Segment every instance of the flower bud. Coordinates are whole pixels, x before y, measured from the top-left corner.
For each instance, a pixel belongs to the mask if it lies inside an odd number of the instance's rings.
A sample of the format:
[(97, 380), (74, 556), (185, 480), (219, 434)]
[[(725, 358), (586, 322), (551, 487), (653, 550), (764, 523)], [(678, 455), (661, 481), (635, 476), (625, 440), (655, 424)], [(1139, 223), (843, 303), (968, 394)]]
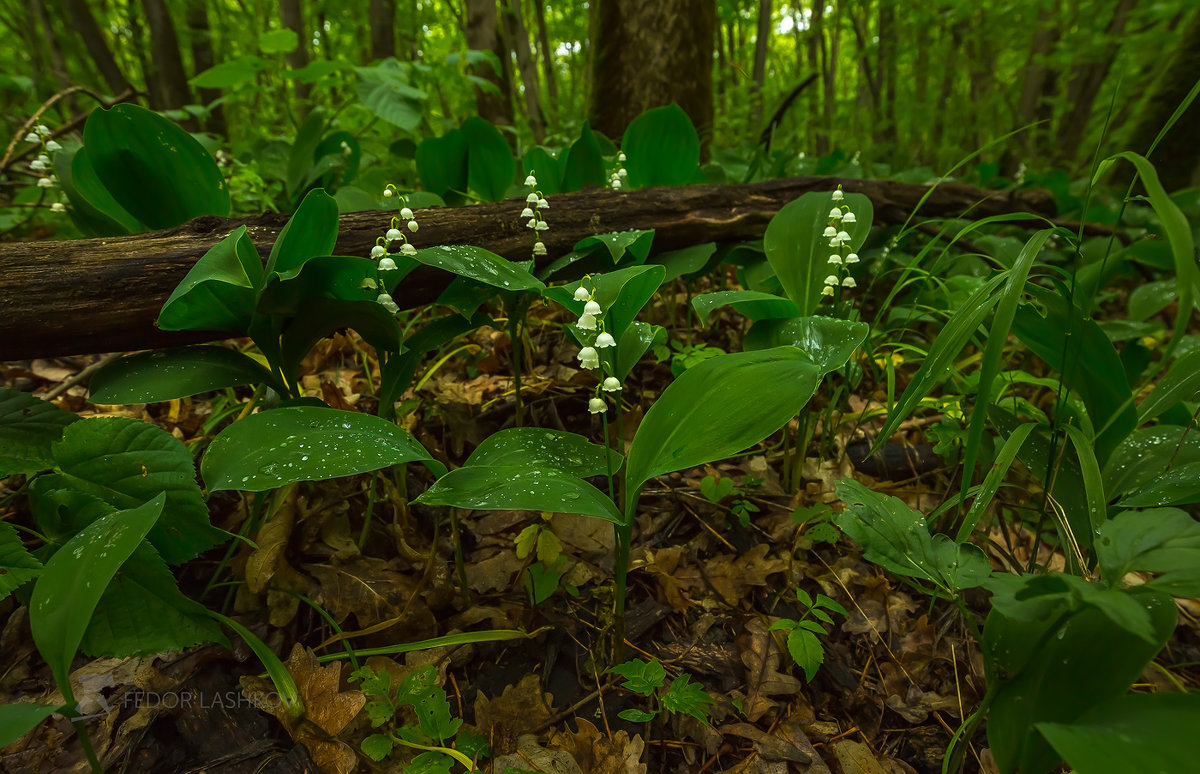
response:
[(371, 250), (370, 253), (370, 257), (377, 260), (383, 258), (386, 253), (385, 248), (381, 245), (376, 244)]
[(403, 207), (399, 213), (399, 217), (404, 220), (409, 220), (413, 219), (414, 215), (412, 210), (407, 207)]
[(51, 140), (46, 143), (45, 147), (47, 151), (54, 152), (61, 150), (62, 146), (57, 142), (53, 140)]
[(399, 308), (390, 295), (386, 293), (381, 293), (376, 297), (376, 302), (382, 306), (390, 312), (394, 314), (398, 312)]
[(383, 194), (384, 198), (390, 198), (395, 194), (392, 188), (389, 187), (384, 189)]
[(627, 159), (627, 158), (624, 152), (619, 152), (619, 153), (617, 157), (618, 162), (624, 163)]
[(408, 228), (410, 232), (415, 233), (419, 230), (419, 225), (417, 221), (410, 219), (407, 224), (407, 228)]

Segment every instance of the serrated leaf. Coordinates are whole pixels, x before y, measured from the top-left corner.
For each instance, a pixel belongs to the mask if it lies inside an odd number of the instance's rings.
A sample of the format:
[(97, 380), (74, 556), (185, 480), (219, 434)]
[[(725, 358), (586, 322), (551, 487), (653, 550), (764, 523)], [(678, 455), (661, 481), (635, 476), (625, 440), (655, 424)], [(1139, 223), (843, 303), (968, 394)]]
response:
[(808, 682), (812, 682), (824, 658), (824, 650), (819, 640), (814, 632), (801, 626), (796, 626), (789, 634), (787, 640), (787, 646), (789, 653), (798, 666), (804, 671)]
[(1099, 527), (1094, 546), (1103, 577), (1112, 586), (1117, 587), (1128, 573), (1137, 571), (1161, 574), (1146, 585), (1177, 597), (1200, 597), (1200, 523), (1183, 511), (1171, 508), (1161, 508), (1142, 511), (1125, 511)]
[(618, 715), (620, 718), (633, 723), (643, 723), (651, 721), (656, 717), (655, 713), (649, 712), (635, 708), (631, 708), (620, 711)]
[(215, 438), (204, 455), (201, 466), (202, 477), (210, 491), (237, 489), (245, 491), (264, 491), (300, 481), (319, 480), (368, 472), (404, 462), (430, 459), (429, 455), (408, 432), (379, 417), (348, 411), (308, 406), (297, 406), (276, 409), (251, 415), (230, 425)]
[(77, 415), (26, 393), (0, 386), (0, 478), (19, 473), (36, 473), (53, 467), (52, 445), (61, 438), (65, 428), (80, 419)]
[(12, 525), (5, 521), (0, 521), (0, 600), (6, 598), (11, 592), (39, 575), (42, 569), (42, 563), (25, 549), (20, 535)]
[(393, 748), (393, 743), (390, 736), (383, 734), (371, 734), (362, 741), (360, 746), (364, 754), (376, 762), (380, 762), (390, 754)]
[(53, 445), (53, 453), (61, 474), (52, 478), (56, 488), (71, 488), (97, 498), (119, 509), (133, 508), (154, 500), (160, 493), (166, 496), (166, 509), (147, 537), (168, 564), (179, 564), (224, 541), (227, 534), (209, 524), (208, 510), (195, 479), (195, 469), (191, 454), (184, 444), (156, 426), (130, 418), (111, 417), (91, 419), (68, 426), (62, 439)]
[(709, 709), (708, 705), (714, 702), (712, 698), (699, 683), (692, 683), (690, 675), (684, 673), (675, 678), (662, 696), (662, 701), (664, 708), (673, 713), (684, 713), (693, 717), (703, 723), (708, 723)]
[(666, 673), (662, 664), (656, 658), (649, 661), (634, 659), (612, 667), (608, 671), (626, 678), (622, 687), (645, 696), (650, 696), (665, 683)]

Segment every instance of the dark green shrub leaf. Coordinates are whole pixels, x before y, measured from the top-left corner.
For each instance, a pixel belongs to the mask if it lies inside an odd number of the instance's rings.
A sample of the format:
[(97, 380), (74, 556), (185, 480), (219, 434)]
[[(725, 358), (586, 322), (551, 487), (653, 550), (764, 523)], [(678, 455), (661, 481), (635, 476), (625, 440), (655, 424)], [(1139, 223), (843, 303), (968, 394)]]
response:
[[(623, 460), (620, 454), (599, 444), (593, 444), (584, 437), (574, 433), (534, 427), (518, 427), (503, 429), (485, 438), (471, 454), (465, 464), (472, 466), (492, 465), (507, 466), (524, 466), (542, 469), (549, 468), (583, 478), (605, 475), (610, 464), (613, 471), (618, 470)], [(606, 450), (612, 462), (606, 462)]]
[(634, 188), (657, 186), (686, 185), (697, 181), (699, 177), (700, 142), (698, 134), (689, 117), (677, 104), (646, 110), (630, 123), (623, 136), (622, 147), (627, 157), (625, 164), (628, 174), (628, 184)]
[(516, 291), (542, 289), (545, 285), (516, 263), (511, 262), (485, 249), (471, 245), (440, 245), (419, 250), (413, 258), (423, 264), (436, 267), (484, 284), (506, 291)]
[(1078, 774), (1125, 774), (1129, 772), (1183, 772), (1192, 769), (1200, 757), (1200, 744), (1196, 732), (1200, 725), (1200, 696), (1195, 693), (1126, 694), (1090, 708), (1071, 722), (1039, 722), (1035, 727)]
[(484, 201), (495, 202), (503, 200), (516, 177), (516, 164), (508, 144), (501, 133), (493, 124), (478, 116), (472, 116), (462, 123), (460, 130), (465, 138), (468, 150), (468, 187), (479, 195)]
[(578, 191), (590, 186), (605, 186), (605, 165), (599, 142), (586, 121), (581, 130), (580, 136), (566, 152), (563, 168), (561, 191), (566, 192)]
[(80, 419), (77, 415), (28, 394), (0, 386), (0, 478), (19, 473), (33, 473), (50, 469), (54, 464), (51, 448), (53, 443), (60, 439), (66, 426)]
[(337, 238), (339, 222), (336, 201), (322, 190), (318, 189), (308, 193), (295, 213), (277, 237), (266, 265), (266, 274), (276, 273), (286, 280), (296, 276), (309, 259), (320, 256), (328, 256), (332, 253)]
[(458, 129), (453, 129), (441, 137), (424, 139), (416, 149), (416, 162), (423, 186), (426, 190), (443, 197), (450, 192), (465, 193), (468, 187), (468, 148), (466, 136)]
[(164, 330), (207, 330), (244, 333), (249, 327), (255, 305), (255, 289), (262, 275), (261, 259), (246, 232), (245, 226), (241, 226), (200, 258), (164, 303), (156, 324)]
[(271, 384), (275, 381), (270, 372), (252, 358), (235, 350), (220, 346), (195, 346), (134, 354), (109, 363), (94, 373), (89, 384), (91, 403), (112, 405), (159, 402), (229, 387), (250, 384)]
[(523, 510), (583, 514), (619, 523), (620, 515), (614, 503), (598, 489), (577, 476), (554, 469), (543, 470), (520, 465), (470, 465), (451, 471), (442, 477), (428, 490), (414, 501), (422, 503), (483, 510)]
[(254, 55), (244, 55), (235, 59), (220, 63), (203, 71), (188, 81), (193, 87), (205, 89), (211, 88), (216, 89), (230, 88), (244, 82), (252, 80), (262, 71), (268, 67), (268, 63), (261, 57)]
[(789, 319), (799, 316), (799, 309), (792, 301), (772, 294), (749, 290), (732, 290), (709, 293), (696, 296), (692, 299), (692, 305), (697, 314), (701, 325), (707, 325), (708, 319), (712, 312), (721, 307), (728, 306), (752, 320), (783, 318)]
[(13, 591), (40, 574), (43, 564), (26, 550), (19, 534), (9, 522), (0, 521), (0, 602)]
[(1095, 543), (1095, 551), (1104, 579), (1112, 586), (1118, 586), (1127, 573), (1137, 571), (1162, 574), (1145, 585), (1177, 597), (1200, 597), (1200, 523), (1180, 509), (1161, 508), (1142, 511), (1129, 511), (1119, 514), (1099, 528)]

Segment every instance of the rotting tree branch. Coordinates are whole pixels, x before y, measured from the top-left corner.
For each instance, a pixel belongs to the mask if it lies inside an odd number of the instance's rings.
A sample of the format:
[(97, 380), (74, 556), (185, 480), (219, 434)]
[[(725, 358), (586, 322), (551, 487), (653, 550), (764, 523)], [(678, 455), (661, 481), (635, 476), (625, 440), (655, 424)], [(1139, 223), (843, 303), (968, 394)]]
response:
[[(0, 361), (163, 347), (219, 339), (223, 332), (162, 332), (153, 325), (159, 309), (177, 283), (208, 249), (243, 224), (264, 258), (287, 218), (274, 213), (246, 219), (199, 218), (176, 229), (114, 238), (0, 244)], [(831, 191), (840, 183), (846, 191), (865, 193), (873, 201), (876, 225), (903, 224), (929, 188), (891, 181), (802, 177), (742, 185), (705, 185), (620, 192), (596, 189), (550, 197), (550, 230), (542, 234), (551, 258), (565, 254), (578, 240), (593, 234), (632, 229), (656, 229), (655, 250), (670, 250), (711, 241), (724, 242), (760, 238), (769, 220), (784, 204), (808, 191)], [(420, 231), (411, 238), (417, 248), (439, 244), (477, 244), (510, 259), (526, 260), (532, 242), (518, 215), (525, 202), (517, 200), (459, 208), (435, 208), (419, 211)], [(963, 184), (945, 182), (922, 204), (919, 216), (981, 218), (1002, 213), (1025, 212), (1049, 219), (1055, 210), (1048, 192), (990, 192)], [(335, 254), (365, 256), (389, 222), (392, 212), (369, 211), (342, 215)], [(402, 285), (396, 301), (409, 308), (431, 302), (450, 279), (447, 274), (431, 269), (414, 272)], [(1045, 224), (1031, 216), (1031, 227)]]

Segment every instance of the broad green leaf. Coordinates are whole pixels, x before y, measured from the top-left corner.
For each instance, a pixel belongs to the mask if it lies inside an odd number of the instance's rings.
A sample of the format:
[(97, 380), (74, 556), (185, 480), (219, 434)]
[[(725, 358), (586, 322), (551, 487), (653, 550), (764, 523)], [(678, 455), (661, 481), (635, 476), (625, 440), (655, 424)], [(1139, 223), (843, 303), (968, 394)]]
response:
[(63, 712), (66, 708), (57, 706), (22, 702), (23, 703), (0, 704), (0, 749), (6, 747), (38, 726), (43, 720), (56, 712)]
[(26, 550), (19, 534), (13, 526), (5, 521), (0, 521), (0, 602), (13, 591), (40, 574), (43, 564)]
[(255, 304), (255, 288), (262, 275), (261, 259), (247, 234), (245, 226), (241, 226), (229, 236), (211, 248), (201, 257), (175, 289), (164, 304), (157, 320), (157, 325), (164, 330), (208, 330), (244, 333), (249, 327)]
[(589, 124), (585, 121), (578, 138), (566, 152), (566, 156), (563, 162), (562, 192), (578, 191), (591, 186), (604, 186), (606, 181), (605, 176), (605, 165), (599, 143), (591, 129)]
[(618, 717), (631, 723), (639, 724), (648, 722), (652, 720), (657, 716), (655, 713), (633, 708), (629, 708), (619, 712)]
[(229, 490), (264, 491), (300, 481), (319, 480), (363, 473), (405, 462), (430, 459), (429, 455), (408, 432), (379, 417), (329, 408), (289, 407), (253, 414), (229, 426), (212, 441), (202, 460), (201, 475), (209, 491)]
[(450, 471), (414, 501), (429, 504), (484, 510), (527, 510), (590, 515), (616, 523), (621, 521), (620, 514), (613, 502), (596, 488), (579, 477), (559, 470), (534, 468), (521, 465), (470, 465)]
[(622, 458), (616, 451), (592, 443), (579, 434), (542, 428), (517, 427), (503, 429), (485, 438), (470, 455), (465, 464), (469, 466), (524, 466), (541, 469), (548, 468), (583, 478), (605, 475), (608, 470), (605, 451), (612, 458), (611, 467), (614, 472), (620, 469)]
[(410, 82), (411, 64), (389, 59), (371, 67), (355, 67), (360, 79), (357, 85), (357, 92), (363, 104), (380, 118), (399, 127), (407, 132), (415, 130), (420, 123), (424, 101), (428, 98), (426, 92), (412, 86)]
[(1096, 555), (1104, 579), (1112, 586), (1117, 587), (1128, 573), (1137, 571), (1162, 574), (1145, 585), (1177, 597), (1200, 597), (1200, 523), (1183, 511), (1172, 508), (1159, 508), (1142, 511), (1127, 511), (1119, 514), (1099, 528), (1095, 544)]
[(1153, 641), (1148, 641), (1115, 624), (1109, 613), (1092, 603), (1078, 609), (1079, 602), (1063, 594), (1038, 594), (1019, 578), (1011, 578), (1007, 594), (1017, 606), (1030, 609), (1017, 617), (994, 608), (985, 623), (982, 645), (989, 686), (995, 692), (987, 723), (988, 740), (1001, 773), (1044, 774), (1056, 768), (1060, 759), (1035, 729), (1038, 722), (1071, 723), (1092, 707), (1122, 695), (1171, 636), (1178, 616), (1170, 596), (1147, 589), (1133, 589), (1129, 592), (1080, 589), (1088, 585), (1079, 580), (1072, 587), (1101, 601), (1100, 597), (1126, 596), (1149, 617)]
[[(828, 246), (829, 238), (823, 236), (824, 230), (831, 222), (829, 214), (835, 203), (830, 192), (809, 192), (786, 205), (771, 219), (764, 236), (763, 245), (766, 256), (787, 295), (800, 310), (800, 316), (813, 316), (821, 303), (824, 278), (830, 274), (828, 260), (834, 250)], [(873, 206), (867, 196), (856, 193), (846, 193), (840, 207), (856, 214), (856, 222), (845, 229), (851, 238), (849, 246), (852, 251), (859, 250), (869, 234), (873, 216)]]
[(299, 129), (288, 158), (286, 178), (286, 188), (289, 198), (296, 200), (303, 193), (305, 181), (311, 179), (315, 156), (315, 151), (325, 131), (325, 112), (319, 108), (311, 111)]
[(1137, 413), (1119, 356), (1109, 339), (1092, 319), (1082, 319), (1080, 311), (1069, 304), (1061, 293), (1028, 286), (1026, 292), (1032, 294), (1043, 306), (1045, 314), (1038, 314), (1029, 304), (1017, 310), (1012, 330), (1026, 346), (1057, 371), (1065, 386), (1077, 392), (1087, 407), (1089, 417), (1095, 427), (1109, 426), (1095, 440), (1097, 458), (1103, 463), (1116, 445), (1138, 425)]
[(1159, 426), (1138, 429), (1129, 434), (1114, 451), (1104, 466), (1102, 475), (1106, 485), (1106, 493), (1109, 499), (1137, 490), (1170, 470), (1179, 466), (1200, 462), (1200, 434), (1179, 426)]
[(614, 374), (622, 383), (650, 348), (667, 340), (667, 330), (663, 327), (634, 320), (625, 330), (618, 341), (617, 352)]
[(700, 142), (698, 134), (689, 117), (677, 104), (646, 110), (631, 122), (623, 135), (622, 148), (627, 157), (625, 164), (628, 174), (628, 184), (634, 188), (657, 186), (687, 185), (696, 181), (699, 174)]
[(1154, 419), (1182, 401), (1193, 401), (1200, 390), (1200, 349), (1194, 349), (1184, 354), (1175, 361), (1165, 375), (1158, 380), (1151, 391), (1138, 407), (1138, 423), (1144, 423)]
[(230, 199), (223, 175), (210, 155), (190, 134), (158, 114), (132, 104), (122, 104), (109, 109), (96, 109), (88, 117), (84, 130), (84, 143), (92, 166), (103, 183), (120, 205), (134, 217), (152, 229), (174, 227), (201, 215), (229, 216)]
[(1162, 281), (1150, 282), (1139, 285), (1130, 292), (1128, 302), (1128, 315), (1130, 320), (1137, 321), (1144, 321), (1161, 311), (1178, 298), (1176, 281), (1172, 279)]
[(648, 662), (640, 659), (634, 659), (609, 668), (608, 672), (619, 675), (626, 679), (621, 687), (644, 696), (650, 696), (659, 688), (663, 686), (666, 676), (665, 667), (656, 659), (652, 659)]
[(51, 403), (0, 385), (0, 478), (19, 473), (34, 473), (49, 469), (54, 465), (51, 449), (53, 443), (61, 438), (65, 427), (80, 419), (76, 414), (66, 411)]
[(288, 375), (295, 375), (313, 346), (340, 330), (352, 329), (378, 352), (399, 353), (402, 333), (394, 315), (373, 300), (354, 301), (314, 298), (306, 303), (306, 313), (296, 317), (281, 335), (282, 367)]
[(635, 264), (643, 264), (647, 259), (654, 235), (654, 229), (648, 230), (631, 230), (594, 235), (583, 238), (574, 246), (573, 251), (582, 255), (597, 253), (606, 248), (613, 264), (618, 265), (628, 255)]
[[(360, 143), (354, 135), (346, 131), (335, 131), (325, 136), (314, 150), (314, 160), (331, 159), (334, 167), (310, 182), (328, 191), (337, 191), (355, 178), (358, 172), (362, 154)], [(363, 192), (364, 205), (355, 210), (377, 209), (378, 205), (375, 197)]]
[(374, 761), (379, 762), (391, 754), (393, 747), (393, 742), (390, 736), (385, 734), (371, 734), (361, 741), (360, 747), (364, 754)]
[(60, 441), (54, 444), (53, 453), (61, 473), (53, 477), (55, 488), (72, 488), (97, 498), (119, 509), (135, 508), (165, 493), (167, 508), (149, 533), (148, 539), (169, 564), (179, 564), (224, 541), (226, 534), (209, 523), (208, 511), (195, 480), (195, 470), (191, 453), (183, 443), (154, 425), (136, 419), (113, 417), (91, 419), (69, 425)]
[(865, 339), (870, 330), (866, 322), (849, 321), (836, 318), (815, 316), (798, 318), (784, 321), (777, 332), (781, 342), (797, 347), (819, 368), (822, 377), (846, 364)]
[(418, 250), (413, 259), (423, 264), (436, 267), (505, 291), (541, 290), (545, 285), (520, 266), (483, 248), (470, 245), (439, 245)]
[(353, 256), (320, 256), (308, 259), (298, 272), (289, 273), (288, 277), (273, 275), (269, 278), (258, 300), (257, 310), (260, 314), (289, 317), (306, 314), (309, 304), (316, 299), (351, 301), (374, 301), (379, 289), (371, 287), (367, 280), (373, 281), (381, 274), (375, 260)]
[(468, 187), (479, 195), (484, 201), (495, 202), (504, 199), (516, 176), (516, 165), (507, 141), (495, 126), (481, 116), (470, 116), (460, 127), (468, 148)]
[(427, 137), (419, 144), (416, 151), (416, 162), (423, 186), (426, 190), (443, 197), (450, 192), (466, 192), (468, 185), (468, 148), (466, 136), (458, 129), (452, 129), (440, 138)]
[(95, 496), (71, 488), (57, 475), (38, 476), (31, 483), (29, 489), (30, 504), (36, 526), (53, 548), (64, 543), (89, 524), (101, 517), (113, 512), (118, 509)]
[(799, 317), (799, 309), (792, 301), (772, 294), (749, 290), (732, 290), (709, 293), (696, 296), (692, 299), (692, 304), (702, 326), (707, 325), (709, 317), (716, 309), (727, 306), (752, 320), (771, 319), (779, 318), (786, 319)]
[(319, 59), (310, 62), (302, 68), (286, 71), (281, 76), (288, 79), (296, 79), (303, 83), (314, 83), (323, 78), (336, 72), (354, 70), (353, 66), (346, 62), (338, 60)]
[(663, 282), (668, 282), (677, 278), (697, 273), (707, 266), (718, 248), (715, 243), (709, 242), (659, 254), (653, 257), (653, 262), (664, 266), (667, 272)]
[(819, 369), (795, 347), (783, 347), (759, 352), (726, 354), (705, 361), (687, 370), (670, 384), (646, 414), (633, 439), (627, 459), (627, 515), (632, 517), (632, 508), (643, 485), (652, 477), (717, 460), (742, 452), (780, 428), (812, 398), (820, 379)]
[(107, 364), (92, 375), (89, 385), (91, 403), (112, 405), (159, 402), (229, 387), (250, 384), (274, 384), (274, 377), (255, 360), (235, 350), (220, 346), (195, 346), (141, 353), (125, 357)]
[(265, 54), (289, 53), (295, 50), (299, 44), (298, 34), (293, 29), (283, 28), (265, 33), (259, 36), (259, 49)]
[(1181, 464), (1177, 460), (1175, 465), (1134, 490), (1130, 491), (1118, 502), (1119, 506), (1126, 508), (1137, 508), (1178, 505), (1187, 505), (1200, 502), (1200, 461)]
[(33, 590), (29, 614), (31, 631), (36, 647), (51, 669), (57, 683), (65, 692), (69, 691), (70, 666), (99, 601), (117, 570), (131, 556), (163, 511), (167, 501), (163, 493), (152, 500), (129, 510), (120, 511), (98, 519), (65, 544), (47, 563)]
[[(664, 267), (657, 265), (629, 267), (593, 276), (586, 284), (589, 289), (594, 289), (594, 299), (605, 310), (603, 319), (606, 331), (620, 341), (625, 331), (632, 323), (642, 308), (653, 296), (662, 282), (665, 272)], [(584, 284), (583, 280), (548, 288), (544, 295), (567, 309), (577, 317), (582, 314), (586, 302), (574, 300), (573, 293)]]
[(864, 549), (864, 558), (898, 575), (920, 579), (929, 582), (944, 594), (954, 596), (961, 590), (981, 586), (991, 574), (990, 564), (980, 549), (968, 543), (959, 544), (942, 534), (931, 535), (923, 515), (896, 498), (874, 492), (852, 479), (844, 479), (836, 485), (837, 496), (846, 504), (846, 509), (832, 518), (837, 526)]
[(146, 231), (147, 227), (127, 212), (104, 186), (92, 165), (85, 148), (81, 147), (77, 150), (64, 150), (57, 153), (53, 160), (59, 183), (72, 206), (68, 211), (73, 222), (86, 234), (101, 236), (121, 235)]
[(286, 280), (296, 276), (308, 260), (315, 257), (331, 255), (337, 238), (339, 222), (336, 201), (322, 190), (318, 189), (308, 193), (295, 213), (277, 237), (267, 262), (266, 274), (276, 273)]
[(535, 146), (528, 151), (522, 159), (518, 177), (532, 173), (538, 182), (537, 189), (547, 196), (561, 193), (562, 167), (560, 161), (553, 156), (550, 151), (541, 146)]
[(226, 643), (224, 636), (204, 607), (182, 594), (172, 573), (152, 546), (143, 541), (115, 575), (97, 604), (80, 646), (81, 651), (92, 657), (115, 657), (146, 656), (169, 651), (181, 651), (192, 645), (210, 642)]
[(266, 69), (269, 64), (262, 58), (255, 55), (244, 55), (235, 59), (220, 63), (203, 71), (188, 81), (193, 87), (204, 89), (220, 89), (229, 88), (254, 79), (258, 73)]
[(1195, 732), (1200, 726), (1200, 695), (1193, 693), (1128, 694), (1108, 700), (1090, 708), (1071, 722), (1040, 722), (1034, 726), (1078, 774), (1126, 774), (1130, 772), (1183, 772), (1193, 769), (1200, 758), (1200, 737)]
[(787, 637), (786, 643), (789, 653), (798, 666), (802, 667), (808, 682), (812, 682), (824, 659), (824, 649), (815, 633), (805, 628), (797, 626), (790, 631)]

